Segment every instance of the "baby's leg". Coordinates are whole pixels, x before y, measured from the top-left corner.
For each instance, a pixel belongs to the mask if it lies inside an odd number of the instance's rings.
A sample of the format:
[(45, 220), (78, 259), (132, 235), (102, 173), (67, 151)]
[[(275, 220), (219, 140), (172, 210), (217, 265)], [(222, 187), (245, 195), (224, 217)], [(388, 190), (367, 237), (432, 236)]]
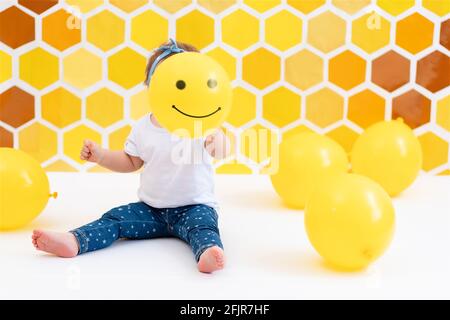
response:
[(139, 239), (147, 239), (169, 235), (164, 221), (157, 210), (141, 202), (138, 202), (114, 208), (106, 213), (99, 219), (86, 225), (66, 233), (59, 233), (35, 230), (32, 237), (33, 243), (38, 250), (42, 250), (63, 257), (72, 257), (86, 252), (93, 251), (105, 248), (110, 245), (116, 240), (120, 238)]
[(198, 264), (198, 267), (201, 272), (209, 273), (223, 268), (225, 261), (222, 244), (218, 228), (218, 215), (214, 209), (205, 205), (196, 205), (178, 208), (172, 212), (173, 216), (177, 210), (172, 231), (177, 236), (187, 242), (191, 246)]

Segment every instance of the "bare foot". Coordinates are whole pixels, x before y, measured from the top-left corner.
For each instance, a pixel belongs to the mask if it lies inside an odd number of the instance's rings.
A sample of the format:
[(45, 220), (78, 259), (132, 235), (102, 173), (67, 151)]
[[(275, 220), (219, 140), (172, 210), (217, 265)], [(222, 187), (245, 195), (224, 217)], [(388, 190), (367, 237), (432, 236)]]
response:
[(58, 256), (67, 258), (74, 257), (78, 254), (78, 245), (77, 241), (75, 237), (72, 233), (65, 232), (65, 233), (45, 231), (38, 230), (34, 230), (32, 236), (32, 242), (36, 249), (50, 253)]
[(218, 270), (223, 269), (225, 263), (225, 259), (223, 250), (219, 246), (215, 246), (209, 248), (204, 251), (200, 257), (198, 264), (198, 268), (200, 272), (211, 273)]

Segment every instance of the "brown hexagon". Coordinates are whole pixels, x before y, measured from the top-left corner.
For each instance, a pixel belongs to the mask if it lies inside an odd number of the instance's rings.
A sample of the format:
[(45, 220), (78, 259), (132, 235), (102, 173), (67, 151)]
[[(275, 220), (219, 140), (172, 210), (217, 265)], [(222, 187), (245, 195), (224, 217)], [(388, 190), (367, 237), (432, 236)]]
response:
[(34, 18), (30, 16), (15, 6), (11, 6), (0, 13), (0, 40), (11, 48), (15, 49), (35, 39), (35, 23)]
[(0, 126), (0, 147), (7, 147), (12, 148), (13, 146), (13, 134), (4, 128)]
[(58, 3), (58, 0), (18, 0), (19, 4), (25, 7), (38, 14), (40, 14), (44, 12)]
[(33, 119), (35, 114), (34, 109), (34, 98), (33, 96), (17, 87), (13, 87), (0, 94), (0, 120), (16, 128)]
[(429, 122), (430, 120), (431, 101), (427, 98), (415, 90), (411, 90), (393, 99), (392, 110), (392, 119), (402, 118), (405, 122), (407, 124), (413, 129), (418, 127)]
[(442, 22), (440, 30), (440, 44), (446, 48), (448, 50), (450, 50), (450, 19), (446, 20), (447, 21)]
[(396, 52), (391, 50), (376, 59), (372, 63), (372, 82), (384, 89), (391, 92), (399, 88), (408, 82), (410, 77), (410, 61)]
[(420, 85), (426, 88), (432, 92), (436, 92), (450, 85), (450, 57), (438, 51), (435, 51), (423, 58), (417, 62), (417, 69), (416, 82)]

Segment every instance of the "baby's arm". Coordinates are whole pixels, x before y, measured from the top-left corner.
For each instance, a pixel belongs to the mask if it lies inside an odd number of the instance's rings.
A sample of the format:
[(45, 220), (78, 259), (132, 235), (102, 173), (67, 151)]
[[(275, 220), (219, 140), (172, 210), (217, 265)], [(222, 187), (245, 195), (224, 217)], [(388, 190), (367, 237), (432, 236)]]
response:
[(206, 138), (205, 145), (204, 145), (209, 154), (213, 157), (217, 159), (223, 159), (227, 157), (230, 153), (231, 149), (229, 140), (225, 134), (222, 129), (218, 129), (215, 133), (210, 135)]
[(94, 142), (89, 140), (85, 140), (84, 145), (80, 153), (80, 159), (96, 163), (101, 166), (114, 171), (123, 173), (136, 171), (142, 167), (143, 161), (139, 157), (129, 156), (126, 152), (122, 150), (118, 151), (114, 151), (103, 148)]

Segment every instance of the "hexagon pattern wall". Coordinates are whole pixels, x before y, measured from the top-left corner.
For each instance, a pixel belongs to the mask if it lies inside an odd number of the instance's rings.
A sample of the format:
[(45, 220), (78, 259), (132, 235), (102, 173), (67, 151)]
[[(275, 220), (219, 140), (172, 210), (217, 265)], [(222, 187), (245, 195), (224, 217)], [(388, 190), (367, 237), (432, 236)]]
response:
[[(36, 158), (48, 171), (104, 171), (94, 164), (80, 162), (78, 154), (83, 139), (90, 138), (108, 148), (121, 149), (133, 123), (150, 111), (143, 82), (144, 71), (150, 50), (170, 37), (193, 44), (223, 65), (233, 80), (234, 93), (233, 110), (223, 127), (233, 143), (232, 157), (215, 163), (218, 173), (263, 173), (270, 159), (270, 145), (297, 132), (315, 131), (333, 138), (349, 152), (357, 136), (371, 124), (381, 120), (402, 117), (418, 136), (424, 152), (423, 170), (432, 174), (449, 174), (450, 103), (450, 0), (1, 0), (0, 5), (0, 147), (14, 147), (22, 149)], [(252, 146), (245, 142), (257, 129), (256, 148), (268, 143), (268, 152), (251, 153)]]

